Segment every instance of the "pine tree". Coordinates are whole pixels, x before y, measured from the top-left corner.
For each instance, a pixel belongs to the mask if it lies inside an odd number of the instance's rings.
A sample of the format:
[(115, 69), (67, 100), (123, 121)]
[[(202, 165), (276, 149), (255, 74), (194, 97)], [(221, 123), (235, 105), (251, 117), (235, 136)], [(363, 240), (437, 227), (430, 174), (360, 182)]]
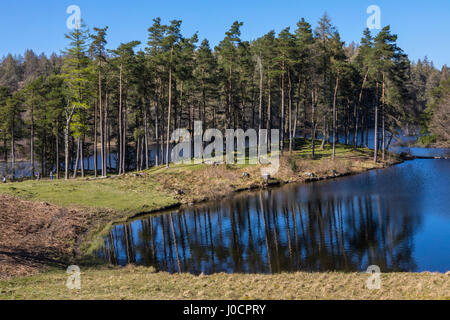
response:
[(234, 94), (236, 77), (237, 51), (237, 48), (241, 41), (240, 37), (241, 33), (240, 29), (244, 23), (235, 21), (226, 33), (226, 37), (222, 40), (216, 48), (216, 50), (219, 56), (219, 64), (226, 76), (226, 82), (223, 87), (226, 94), (226, 102), (227, 108), (226, 112), (227, 126), (229, 130), (232, 126), (232, 122), (235, 118), (234, 113), (234, 102), (233, 98)]
[[(295, 66), (297, 81), (297, 93), (296, 114), (294, 122), (292, 136), (296, 138), (297, 130), (297, 124), (300, 108), (301, 101), (303, 100), (304, 121), (303, 126), (304, 130), (303, 134), (306, 138), (307, 112), (307, 102), (309, 99), (307, 92), (307, 85), (309, 81), (311, 84), (311, 96), (314, 96), (314, 89), (315, 82), (316, 66), (312, 54), (314, 47), (314, 39), (311, 26), (303, 17), (297, 24), (297, 29), (295, 33), (296, 51), (297, 60), (295, 62)], [(315, 153), (315, 131), (316, 127), (315, 118), (315, 106), (314, 97), (313, 97), (311, 105), (311, 128), (312, 150), (312, 156), (314, 159)], [(303, 88), (303, 95), (302, 92), (302, 86)]]
[(116, 58), (115, 62), (116, 66), (119, 70), (119, 108), (118, 112), (119, 118), (118, 135), (119, 139), (118, 156), (119, 160), (118, 169), (118, 174), (124, 174), (126, 167), (126, 145), (128, 120), (127, 113), (127, 94), (128, 86), (132, 79), (131, 79), (133, 72), (134, 61), (135, 55), (134, 48), (141, 43), (138, 41), (132, 41), (124, 44), (122, 43), (117, 49), (112, 51)]
[[(103, 109), (103, 90), (102, 92), (103, 84), (103, 79), (102, 77), (104, 66), (106, 62), (106, 51), (105, 47), (107, 43), (106, 38), (106, 34), (108, 27), (102, 28), (94, 28), (95, 34), (91, 34), (90, 36), (92, 40), (89, 50), (90, 55), (95, 59), (95, 61), (98, 77), (98, 82), (97, 103), (94, 105), (98, 106), (98, 110), (100, 122), (100, 133), (101, 155), (101, 168), (102, 176), (105, 177), (107, 173), (106, 162), (105, 133), (106, 129), (105, 120), (105, 113)], [(98, 173), (97, 156), (97, 111), (95, 107), (94, 116), (94, 173), (96, 177)]]
[(12, 179), (14, 180), (16, 177), (16, 152), (17, 142), (22, 138), (23, 128), (24, 124), (21, 115), (24, 110), (23, 105), (23, 96), (21, 92), (17, 91), (8, 97), (1, 111), (1, 113), (4, 119), (3, 129), (6, 133), (8, 139), (9, 137), (11, 148), (11, 152)]
[[(88, 30), (84, 27), (79, 29), (75, 29), (65, 36), (70, 41), (69, 46), (66, 50), (64, 60), (62, 77), (66, 86), (67, 104), (65, 108), (65, 130), (64, 134), (65, 148), (65, 179), (69, 179), (69, 137), (72, 131), (77, 139), (77, 158), (75, 166), (74, 176), (76, 176), (76, 170), (80, 156), (82, 152), (81, 147), (82, 131), (84, 130), (83, 117), (83, 111), (89, 108), (88, 100), (89, 98), (89, 80), (92, 74), (92, 67), (87, 52)], [(82, 170), (84, 161), (81, 161)]]

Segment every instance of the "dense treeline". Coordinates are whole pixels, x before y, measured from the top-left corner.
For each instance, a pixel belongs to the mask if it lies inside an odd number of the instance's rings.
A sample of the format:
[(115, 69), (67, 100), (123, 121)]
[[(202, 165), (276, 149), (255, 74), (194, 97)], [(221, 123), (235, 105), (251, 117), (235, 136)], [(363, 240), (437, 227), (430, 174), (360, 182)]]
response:
[[(368, 129), (375, 129), (374, 160), (383, 157), (398, 129), (430, 122), (433, 113), (427, 106), (432, 91), (448, 79), (448, 67), (437, 71), (428, 59), (413, 64), (396, 44), (397, 38), (387, 26), (373, 36), (367, 28), (359, 45), (346, 45), (325, 14), (315, 30), (303, 19), (298, 22), (296, 30), (284, 29), (278, 35), (273, 31), (251, 42), (241, 40), (241, 22), (234, 23), (214, 49), (206, 39), (199, 43), (197, 34), (187, 38), (181, 34), (181, 21), (175, 20), (166, 25), (158, 18), (153, 21), (146, 44), (135, 41), (124, 43), (114, 50), (107, 49), (107, 27), (89, 30), (84, 26), (67, 34), (68, 47), (61, 55), (37, 56), (29, 49), (23, 57), (6, 56), (0, 65), (0, 151), (6, 161), (12, 162), (12, 177), (17, 154), (30, 160), (33, 173), (37, 162), (43, 175), (64, 170), (67, 179), (72, 172), (74, 177), (89, 170), (104, 177), (110, 170), (122, 174), (131, 168), (143, 169), (168, 163), (171, 142), (170, 135), (175, 128), (186, 128), (193, 132), (194, 121), (201, 121), (204, 128), (280, 129), (280, 141), (283, 153), (294, 149), (294, 138), (300, 135), (323, 140), (320, 146), (313, 144), (312, 158), (316, 149), (339, 140), (354, 146), (368, 146)], [(86, 168), (83, 158), (94, 156), (93, 168)], [(151, 154), (150, 147), (158, 151)]]
[(421, 121), (422, 127), (422, 135), (419, 140), (422, 144), (428, 145), (437, 143), (445, 147), (449, 147), (450, 143), (450, 134), (449, 130), (450, 126), (450, 80), (447, 75), (447, 80), (441, 82), (438, 87), (432, 89), (429, 95), (429, 101), (427, 107), (423, 113)]

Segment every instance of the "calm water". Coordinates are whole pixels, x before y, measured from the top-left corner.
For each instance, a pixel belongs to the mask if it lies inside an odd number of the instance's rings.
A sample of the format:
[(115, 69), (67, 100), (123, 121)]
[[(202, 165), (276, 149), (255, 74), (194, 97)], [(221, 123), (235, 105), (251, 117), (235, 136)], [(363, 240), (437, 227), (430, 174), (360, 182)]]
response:
[(130, 223), (116, 226), (105, 239), (105, 247), (97, 252), (97, 256), (114, 264), (125, 265), (129, 263), (156, 267), (157, 270), (208, 274), (220, 272), (261, 273), (274, 273), (284, 271), (323, 271), (328, 270), (361, 271), (373, 264), (379, 265), (383, 272), (398, 271), (432, 271), (445, 272), (450, 270), (450, 160), (414, 160), (383, 170), (373, 171), (339, 180), (287, 186), (262, 192), (242, 194), (225, 201), (159, 215), (147, 216)]

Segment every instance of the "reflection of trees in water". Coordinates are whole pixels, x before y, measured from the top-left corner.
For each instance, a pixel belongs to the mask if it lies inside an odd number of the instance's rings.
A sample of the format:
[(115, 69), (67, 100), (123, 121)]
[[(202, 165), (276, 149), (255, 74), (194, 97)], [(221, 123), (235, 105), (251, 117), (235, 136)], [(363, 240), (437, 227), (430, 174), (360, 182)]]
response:
[(365, 196), (341, 198), (333, 197), (324, 198), (319, 196), (308, 202), (300, 202), (291, 194), (281, 195), (269, 191), (256, 196), (239, 198), (225, 205), (194, 208), (183, 212), (150, 217), (131, 223), (115, 227), (105, 239), (105, 248), (97, 254), (112, 263), (124, 265), (130, 263), (155, 266), (159, 270), (174, 272), (211, 273), (220, 272), (271, 273), (300, 270), (313, 271), (337, 270), (346, 271), (360, 271), (373, 264), (380, 266), (383, 271), (414, 271), (416, 267), (412, 257), (412, 236), (421, 223), (420, 215), (408, 212), (411, 208), (389, 207), (388, 202), (376, 196)]

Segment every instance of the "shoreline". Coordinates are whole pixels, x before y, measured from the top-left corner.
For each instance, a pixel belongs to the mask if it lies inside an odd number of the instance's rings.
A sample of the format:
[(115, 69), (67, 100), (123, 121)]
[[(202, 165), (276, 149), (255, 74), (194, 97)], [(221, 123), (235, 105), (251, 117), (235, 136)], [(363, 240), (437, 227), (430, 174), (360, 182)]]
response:
[[(158, 192), (165, 191), (176, 197), (176, 202), (165, 207), (159, 207), (150, 212), (117, 211), (88, 208), (71, 209), (69, 216), (78, 222), (81, 232), (75, 235), (76, 242), (66, 246), (69, 250), (69, 259), (56, 259), (58, 263), (44, 263), (27, 274), (15, 275), (0, 279), (0, 299), (127, 299), (188, 300), (197, 299), (212, 300), (217, 299), (246, 300), (250, 299), (267, 300), (280, 299), (284, 300), (325, 299), (340, 300), (344, 299), (371, 300), (396, 299), (438, 299), (449, 300), (450, 273), (412, 272), (381, 274), (382, 290), (367, 290), (366, 285), (369, 275), (358, 272), (301, 272), (274, 274), (226, 274), (222, 273), (209, 275), (175, 274), (156, 272), (154, 268), (130, 265), (123, 267), (98, 264), (86, 254), (87, 245), (92, 247), (98, 240), (103, 241), (102, 233), (115, 224), (137, 219), (146, 215), (157, 214), (194, 205), (208, 205), (208, 201), (218, 201), (244, 193), (287, 185), (326, 181), (391, 167), (408, 160), (389, 154), (387, 163), (374, 163), (367, 153), (363, 158), (353, 159), (341, 158), (340, 161), (349, 162), (335, 176), (329, 173), (331, 162), (326, 158), (312, 161), (317, 173), (314, 178), (308, 177), (303, 173), (311, 164), (309, 159), (300, 159), (298, 165), (306, 165), (296, 172), (288, 164), (289, 160), (284, 157), (279, 175), (267, 184), (251, 173), (254, 179), (241, 178), (242, 172), (259, 172), (259, 167), (193, 166), (175, 166), (170, 169), (156, 168), (149, 171), (136, 172), (106, 180), (115, 185), (128, 183), (150, 185)], [(70, 291), (64, 286), (67, 276), (65, 269), (69, 264), (77, 264), (81, 267), (82, 291)], [(232, 181), (237, 176), (242, 183), (236, 183), (224, 191), (218, 185), (214, 189), (215, 200), (203, 193), (206, 187), (210, 189), (214, 184), (205, 185), (199, 177), (206, 177), (210, 180), (226, 180), (223, 175), (229, 175)], [(31, 208), (38, 204), (59, 212), (70, 209), (39, 201), (20, 200), (16, 197), (2, 195), (0, 188), (0, 199), (8, 198), (15, 209), (18, 200)], [(84, 186), (101, 180), (84, 179), (76, 182)], [(164, 190), (167, 176), (171, 177), (172, 190)], [(60, 238), (72, 237), (64, 230), (59, 230)], [(49, 216), (48, 221), (58, 223), (56, 216)]]
[[(185, 165), (173, 166), (169, 169), (157, 168), (104, 179), (83, 179), (64, 181), (31, 181), (1, 185), (0, 192), (5, 206), (9, 203), (11, 208), (5, 212), (10, 215), (10, 221), (14, 221), (16, 215), (14, 203), (19, 201), (31, 212), (23, 212), (22, 227), (33, 231), (25, 236), (36, 240), (36, 247), (42, 240), (52, 242), (45, 234), (50, 229), (54, 229), (57, 236), (61, 226), (65, 226), (66, 221), (60, 217), (60, 212), (69, 210), (78, 222), (69, 231), (70, 237), (61, 234), (70, 245), (64, 245), (65, 254), (56, 255), (56, 260), (73, 263), (83, 261), (89, 265), (93, 263), (89, 258), (91, 252), (101, 246), (104, 237), (114, 225), (132, 220), (147, 215), (162, 213), (179, 208), (184, 208), (213, 201), (219, 201), (243, 193), (297, 183), (307, 183), (330, 180), (366, 172), (372, 170), (385, 168), (404, 162), (398, 155), (388, 154), (386, 163), (373, 163), (370, 150), (356, 150), (342, 147), (341, 156), (334, 162), (327, 157), (330, 150), (326, 150), (315, 160), (311, 160), (300, 153), (293, 156), (285, 154), (281, 159), (280, 172), (268, 181), (264, 181), (259, 174), (260, 166), (233, 166)], [(112, 199), (104, 203), (111, 204), (110, 208), (90, 206), (86, 199), (91, 197), (96, 205), (96, 192), (103, 192)], [(49, 211), (44, 222), (33, 222), (34, 218), (42, 215), (36, 204), (40, 204)], [(19, 240), (10, 239), (12, 247), (16, 246), (16, 250), (20, 249)], [(44, 264), (31, 271), (32, 274), (46, 269)], [(2, 228), (6, 230), (10, 227), (11, 222), (2, 221)], [(63, 245), (55, 248), (50, 247), (49, 251), (59, 251)], [(63, 198), (66, 193), (74, 193), (72, 197)], [(314, 177), (305, 176), (305, 172), (314, 173)], [(250, 177), (242, 177), (244, 173)], [(32, 251), (32, 247), (28, 247), (28, 251)], [(153, 204), (148, 204), (150, 198)]]

